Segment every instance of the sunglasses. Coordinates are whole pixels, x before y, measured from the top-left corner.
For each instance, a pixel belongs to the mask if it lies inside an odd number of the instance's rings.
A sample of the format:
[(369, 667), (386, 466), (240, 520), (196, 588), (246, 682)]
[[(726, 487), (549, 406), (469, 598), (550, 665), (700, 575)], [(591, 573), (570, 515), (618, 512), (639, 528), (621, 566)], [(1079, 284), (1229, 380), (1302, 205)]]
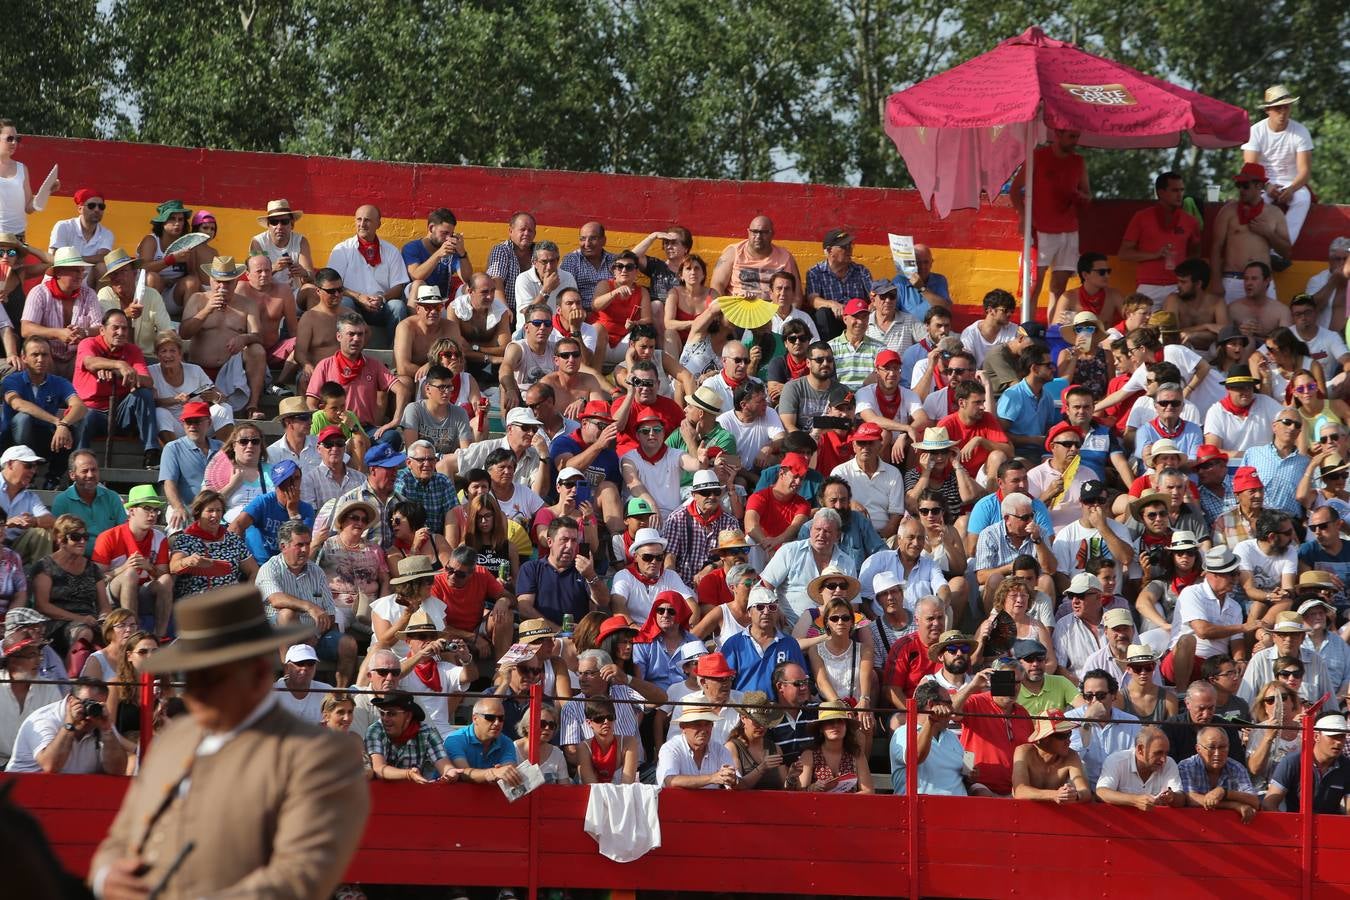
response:
[(352, 522), (363, 525), (368, 524), (369, 519), (366, 515), (357, 513), (351, 513), (343, 520), (347, 522)]
[(808, 687), (811, 683), (810, 679), (802, 678), (804, 679), (786, 680), (778, 683), (800, 688)]
[(1301, 421), (1286, 418), (1275, 420), (1277, 424), (1294, 427), (1300, 429), (1301, 429), (1302, 425)]
[[(1309, 523), (1309, 528), (1314, 531), (1319, 532), (1327, 530), (1333, 527), (1334, 522), (1326, 522), (1322, 523)], [(1344, 478), (1345, 474), (1342, 474), (1339, 478)]]
[(930, 516), (941, 515), (944, 510), (940, 507), (933, 507), (929, 508), (919, 508), (918, 512), (922, 516)]
[(664, 428), (657, 426), (659, 427), (641, 427), (636, 429), (636, 433), (642, 435), (660, 435), (664, 434)]
[(1166, 511), (1154, 511), (1144, 513), (1144, 519), (1151, 521), (1165, 518), (1167, 515)]
[(1034, 518), (1034, 514), (1006, 514), (1011, 518), (1024, 522), (1030, 521)]
[(691, 492), (697, 496), (716, 497), (722, 495), (722, 490), (719, 488), (711, 488), (707, 489), (702, 489)]
[(971, 651), (971, 646), (968, 644), (952, 644), (945, 647), (945, 652), (955, 654), (964, 654), (968, 655)]
[(549, 729), (557, 729), (558, 723), (552, 720), (540, 720), (540, 730)]
[(554, 354), (561, 359), (569, 359), (580, 358), (583, 354), (579, 351), (559, 351)]
[(588, 720), (597, 724), (607, 724), (612, 722), (616, 719), (614, 715), (597, 715), (599, 716), (588, 717)]
[(1092, 325), (1081, 325), (1077, 326), (1074, 326), (1073, 331), (1076, 334), (1092, 334), (1096, 332), (1096, 327)]
[(239, 445), (256, 445), (261, 443), (261, 438), (237, 438), (235, 443)]
[(373, 674), (385, 676), (396, 676), (400, 674), (400, 668), (374, 668), (370, 670)]
[(823, 584), (823, 589), (830, 590), (847, 590), (849, 586), (847, 581), (828, 581)]
[(539, 320), (529, 320), (527, 324), (530, 326), (539, 328), (546, 327), (551, 325), (551, 320), (545, 319), (541, 319)]
[(490, 723), (504, 722), (506, 717), (501, 714), (475, 713), (475, 716), (484, 720)]
[(953, 366), (946, 369), (946, 372), (950, 375), (961, 375), (970, 373), (976, 370), (969, 367), (957, 367)]
[(827, 622), (836, 624), (841, 623), (848, 623), (853, 621), (853, 617), (844, 615), (832, 615), (827, 618)]
[(635, 264), (627, 263), (617, 263), (612, 266), (612, 271), (619, 272), (636, 270), (637, 266)]
[(269, 225), (286, 225), (293, 224), (293, 218), (288, 216), (284, 217), (268, 218), (267, 221)]
[(470, 573), (467, 569), (446, 568), (446, 572), (448, 577), (454, 580), (459, 581), (467, 579)]
[(1055, 441), (1054, 444), (1058, 446), (1077, 449), (1082, 447), (1082, 443), (1079, 441)]
[(67, 540), (71, 542), (86, 542), (88, 539), (88, 534), (83, 532), (79, 533), (72, 533), (67, 536)]
[(1098, 691), (1094, 692), (1088, 691), (1082, 691), (1081, 694), (1085, 699), (1090, 701), (1094, 700), (1101, 701), (1105, 701), (1110, 698), (1111, 694), (1107, 691)]
[(1320, 390), (1316, 384), (1308, 383), (1301, 384), (1293, 388), (1294, 393), (1307, 394), (1317, 393)]
[(319, 290), (323, 293), (330, 296), (335, 296), (341, 294), (344, 289), (341, 287), (327, 288), (320, 287)]
[(103, 210), (107, 208), (105, 203), (88, 202), (84, 204), (84, 208), (91, 210)]
[(13, 135), (4, 137), (4, 143), (20, 144), (22, 140), (22, 136)]
[(669, 607), (665, 607), (661, 608), (657, 608), (655, 612), (657, 616), (676, 616), (677, 614), (676, 609)]
[(1046, 662), (1047, 656), (1044, 654), (1033, 654), (1023, 659), (1023, 663), (1029, 663), (1038, 664)]
[(1156, 667), (1156, 663), (1130, 663), (1127, 667), (1131, 672), (1143, 673), (1152, 672)]
[(345, 441), (330, 439), (321, 443), (320, 446), (329, 449), (341, 449), (345, 447)]
[(813, 356), (808, 358), (809, 362), (818, 364), (833, 363), (834, 361), (832, 356)]
[(776, 603), (769, 603), (767, 604), (760, 604), (755, 608), (769, 612), (777, 612), (780, 606)]
[(638, 555), (638, 557), (641, 561), (648, 562), (653, 562), (663, 559), (662, 555), (658, 554), (643, 553)]
[(1182, 406), (1184, 403), (1180, 400), (1167, 400), (1163, 401), (1155, 401), (1155, 406), (1162, 408), (1177, 408)]
[(1095, 268), (1091, 271), (1095, 274), (1102, 275), (1110, 275), (1112, 272), (1112, 268), (1108, 267), (1103, 267), (1101, 268)]
[(1285, 669), (1275, 673), (1275, 677), (1285, 679), (1302, 678), (1304, 674), (1302, 671)]
[(784, 336), (783, 339), (785, 343), (797, 343), (809, 341), (809, 335), (801, 334), (793, 334), (795, 335)]

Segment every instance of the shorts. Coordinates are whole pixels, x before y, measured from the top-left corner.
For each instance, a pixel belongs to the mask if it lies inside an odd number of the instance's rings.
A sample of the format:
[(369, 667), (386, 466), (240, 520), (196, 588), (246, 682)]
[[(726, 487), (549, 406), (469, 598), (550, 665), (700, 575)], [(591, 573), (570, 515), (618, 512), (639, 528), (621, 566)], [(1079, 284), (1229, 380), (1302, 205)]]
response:
[(1134, 288), (1136, 292), (1148, 297), (1153, 301), (1152, 311), (1157, 312), (1162, 310), (1164, 302), (1168, 296), (1176, 290), (1176, 285), (1137, 284)]
[(1036, 231), (1037, 267), (1043, 269), (1048, 268), (1058, 271), (1076, 272), (1079, 255), (1079, 236), (1077, 231), (1058, 233), (1047, 233)]
[(280, 367), (284, 365), (288, 358), (293, 352), (297, 341), (293, 337), (280, 340), (274, 345), (266, 350), (266, 356), (269, 366)]
[[(1230, 304), (1245, 297), (1245, 290), (1241, 272), (1225, 272), (1223, 276), (1224, 300)], [(1268, 288), (1267, 297), (1272, 300), (1277, 300), (1273, 278)]]
[[(1174, 653), (1170, 648), (1159, 663), (1159, 671), (1167, 683), (1175, 686), (1180, 690), (1185, 688), (1189, 685), (1176, 685), (1174, 670)], [(1194, 657), (1190, 683), (1201, 680), (1201, 667), (1207, 658), (1198, 656)]]

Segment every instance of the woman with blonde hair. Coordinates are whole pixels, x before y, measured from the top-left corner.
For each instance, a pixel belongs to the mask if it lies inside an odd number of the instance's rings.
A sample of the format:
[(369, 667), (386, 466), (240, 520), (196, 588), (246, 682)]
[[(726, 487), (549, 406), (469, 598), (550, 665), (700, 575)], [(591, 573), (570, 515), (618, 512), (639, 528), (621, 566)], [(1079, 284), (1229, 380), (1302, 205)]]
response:
[(219, 492), (227, 507), (222, 521), (228, 524), (234, 520), (253, 499), (273, 489), (267, 470), (267, 454), (262, 432), (255, 422), (242, 421), (235, 424), (225, 439), (221, 448), (209, 461), (203, 480), (203, 488)]
[(1031, 614), (1034, 591), (1032, 583), (1021, 577), (1008, 577), (1001, 582), (995, 593), (990, 614), (976, 630), (977, 642), (982, 645), (986, 644), (999, 612), (1006, 613), (1016, 624), (1015, 639), (1034, 639), (1046, 648), (1047, 655), (1045, 673), (1055, 673), (1057, 665), (1052, 634), (1045, 624)]
[(172, 328), (157, 332), (154, 342), (154, 356), (158, 361), (148, 367), (155, 397), (157, 427), (161, 441), (165, 443), (185, 434), (180, 418), (184, 404), (194, 400), (210, 403), (212, 432), (216, 438), (224, 441), (234, 421), (234, 412), (212, 380), (200, 366), (183, 360), (183, 339)]
[(112, 610), (103, 620), (102, 633), (104, 647), (89, 655), (81, 672), (81, 676), (100, 679), (107, 682), (111, 682), (117, 679), (117, 660), (122, 657), (126, 639), (138, 630), (135, 614), (122, 606)]
[(1253, 698), (1251, 705), (1252, 716), (1259, 724), (1271, 727), (1252, 730), (1247, 749), (1247, 766), (1256, 790), (1262, 791), (1267, 787), (1270, 776), (1284, 757), (1299, 750), (1301, 737), (1299, 716), (1302, 711), (1302, 702), (1296, 690), (1275, 680), (1266, 683)]
[[(546, 702), (541, 705), (540, 722), (540, 760), (538, 764), (545, 778), (546, 783), (557, 783), (568, 784), (572, 782), (564, 752), (552, 741), (557, 737), (559, 725), (559, 712), (554, 704)], [(530, 715), (525, 714), (515, 728), (519, 738), (514, 742), (518, 760), (529, 760)]]
[(57, 517), (52, 528), (53, 552), (35, 563), (30, 573), (30, 583), (35, 609), (52, 621), (48, 625), (48, 633), (58, 653), (63, 656), (81, 641), (92, 647), (94, 630), (99, 628), (99, 618), (111, 612), (104, 576), (98, 565), (87, 558), (85, 549), (91, 537), (84, 521), (74, 515), (64, 514)]

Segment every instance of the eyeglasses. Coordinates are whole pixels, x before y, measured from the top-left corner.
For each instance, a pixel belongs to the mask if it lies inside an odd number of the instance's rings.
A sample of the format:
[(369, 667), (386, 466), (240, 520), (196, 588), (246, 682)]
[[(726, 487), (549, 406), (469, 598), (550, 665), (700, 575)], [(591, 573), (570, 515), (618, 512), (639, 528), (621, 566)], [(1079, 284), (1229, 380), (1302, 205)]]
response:
[(454, 385), (446, 383), (427, 383), (426, 387), (431, 390), (435, 390), (439, 392), (447, 392), (453, 389)]
[(1127, 667), (1131, 672), (1140, 673), (1148, 673), (1153, 671), (1156, 667), (1156, 663), (1130, 663)]
[(724, 356), (723, 359), (726, 362), (744, 364), (748, 362), (748, 356)]
[(957, 367), (953, 366), (947, 368), (946, 371), (949, 375), (953, 376), (967, 374), (976, 371), (972, 368), (968, 367)]
[(720, 497), (723, 491), (719, 488), (706, 488), (693, 491), (692, 493), (698, 496), (713, 497)]
[(652, 562), (660, 560), (663, 558), (661, 554), (642, 553), (637, 556), (641, 561), (648, 562)]
[(446, 571), (448, 577), (456, 581), (461, 581), (467, 579), (470, 573), (467, 569), (447, 568)]
[(1179, 400), (1155, 400), (1155, 406), (1162, 408), (1177, 408), (1183, 406), (1183, 401)]
[(571, 479), (558, 482), (558, 486), (572, 490), (576, 490), (578, 486), (582, 483), (582, 479)]
[(1317, 393), (1319, 390), (1318, 386), (1314, 383), (1306, 383), (1295, 386), (1293, 390), (1294, 393), (1305, 394)]
[(23, 137), (15, 135), (10, 135), (3, 138), (4, 142), (8, 143), (17, 144), (21, 143)]
[(759, 604), (756, 609), (768, 612), (777, 612), (780, 606), (776, 603), (768, 603), (766, 604)]
[(371, 668), (370, 673), (388, 677), (400, 675), (400, 669), (396, 667), (391, 668)]
[(823, 584), (823, 589), (830, 590), (847, 590), (849, 586), (848, 582), (844, 581), (828, 581)]
[(833, 363), (835, 359), (831, 356), (812, 356), (807, 358), (809, 362), (818, 364)]
[(425, 463), (435, 463), (438, 458), (434, 455), (430, 456), (408, 456), (407, 458), (410, 462)]
[(631, 263), (616, 263), (612, 265), (612, 271), (618, 272), (635, 270), (637, 266)]
[(1167, 515), (1167, 511), (1153, 511), (1144, 513), (1144, 520), (1153, 521), (1165, 518)]
[(1319, 442), (1326, 443), (1330, 443), (1339, 440), (1342, 435), (1338, 433), (1337, 434), (1323, 435), (1319, 438)]
[[(1317, 532), (1324, 531), (1333, 527), (1334, 522), (1323, 522), (1321, 523), (1309, 523), (1309, 528)], [(1340, 477), (1345, 477), (1343, 473)]]
[(1091, 270), (1094, 274), (1103, 275), (1109, 275), (1112, 273), (1112, 269), (1109, 267), (1103, 267), (1101, 268), (1095, 268)]
[(345, 448), (345, 442), (338, 439), (330, 439), (321, 443), (320, 446), (327, 449), (341, 449)]
[(261, 438), (236, 438), (235, 443), (239, 445), (256, 445), (261, 443)]
[(288, 225), (293, 223), (292, 217), (287, 216), (285, 217), (268, 218), (267, 221), (268, 225)]
[(941, 515), (943, 511), (942, 507), (932, 507), (928, 508), (919, 508), (918, 511), (921, 516), (932, 516)]
[(606, 715), (600, 715), (588, 717), (588, 720), (597, 724), (605, 724), (613, 722), (616, 719), (614, 715), (604, 714)]
[(527, 324), (530, 326), (540, 328), (552, 325), (551, 320), (547, 319), (540, 319), (538, 320), (529, 320)]
[(83, 532), (79, 532), (77, 533), (72, 533), (67, 536), (67, 540), (71, 542), (86, 542), (88, 539), (88, 534)]
[(809, 341), (809, 335), (803, 334), (795, 334), (791, 335), (782, 336), (785, 343), (797, 343)]
[(501, 714), (480, 713), (476, 713), (473, 715), (490, 723), (505, 722), (505, 716)]
[(1301, 429), (1302, 425), (1301, 421), (1285, 418), (1275, 420), (1277, 424), (1294, 427)]
[(439, 354), (443, 359), (454, 360), (461, 359), (463, 355), (462, 353), (451, 351), (446, 351)]
[(658, 616), (676, 616), (677, 614), (676, 610), (671, 607), (663, 607), (655, 610), (655, 614)]
[(636, 433), (642, 435), (660, 435), (664, 434), (664, 428), (659, 426), (654, 427), (640, 427), (636, 429)]
[(91, 210), (102, 210), (106, 209), (106, 203), (86, 202), (84, 205), (85, 208)]
[(369, 519), (366, 515), (358, 513), (351, 513), (343, 519), (346, 522), (352, 522), (363, 525), (368, 524)]
[(1034, 518), (1034, 514), (1005, 514), (1009, 517), (1024, 522), (1030, 521)]
[(583, 354), (579, 351), (558, 351), (554, 354), (561, 359), (569, 359), (580, 358)]
[(963, 643), (961, 644), (950, 644), (945, 648), (945, 652), (956, 654), (969, 654), (971, 651), (971, 645)]
[(836, 624), (843, 623), (848, 623), (853, 621), (853, 617), (844, 615), (832, 615), (827, 618), (827, 622)]
[(1054, 444), (1058, 446), (1077, 449), (1082, 447), (1082, 441), (1055, 441)]
[(1234, 669), (1216, 672), (1213, 678), (1220, 678), (1225, 679), (1235, 677), (1239, 675), (1238, 670)]
[(1304, 674), (1303, 671), (1290, 669), (1275, 672), (1275, 677), (1283, 679), (1289, 679), (1302, 678)]
[(552, 720), (540, 720), (540, 730), (549, 729), (557, 729), (558, 723)]
[(811, 683), (810, 679), (802, 678), (803, 679), (785, 680), (778, 683), (785, 684), (793, 687), (802, 688), (808, 687)]

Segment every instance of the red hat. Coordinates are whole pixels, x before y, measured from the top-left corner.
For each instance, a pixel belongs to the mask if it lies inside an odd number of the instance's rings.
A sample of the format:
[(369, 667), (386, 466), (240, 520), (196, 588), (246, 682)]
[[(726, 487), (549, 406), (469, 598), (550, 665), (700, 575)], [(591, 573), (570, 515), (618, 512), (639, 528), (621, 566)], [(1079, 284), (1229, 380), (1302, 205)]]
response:
[(318, 435), (317, 440), (320, 444), (332, 437), (337, 437), (342, 438), (345, 442), (345, 436), (341, 428), (333, 425), (329, 425), (322, 429)]
[(1212, 460), (1220, 459), (1226, 461), (1229, 456), (1217, 446), (1206, 444), (1202, 444), (1196, 449), (1195, 459), (1198, 464), (1202, 464)]
[(1252, 162), (1246, 162), (1242, 167), (1238, 174), (1234, 177), (1234, 181), (1255, 179), (1264, 183), (1267, 179), (1265, 168), (1261, 164)]
[(1050, 429), (1046, 439), (1045, 448), (1046, 452), (1051, 452), (1051, 445), (1058, 436), (1067, 432), (1071, 432), (1080, 438), (1080, 442), (1083, 438), (1082, 430), (1066, 422), (1061, 421)]
[(875, 365), (879, 368), (888, 366), (894, 364), (898, 365), (902, 363), (902, 359), (900, 355), (893, 350), (887, 349), (878, 354), (875, 361)]
[(82, 206), (90, 199), (96, 197), (103, 197), (102, 193), (92, 188), (82, 187), (74, 192), (72, 200), (76, 206)]
[(870, 308), (868, 301), (860, 298), (852, 298), (845, 303), (843, 310), (843, 316), (852, 316), (860, 314), (865, 314)]
[(794, 474), (804, 477), (809, 470), (809, 465), (806, 457), (798, 453), (788, 453), (783, 458), (781, 464), (781, 468), (786, 469)]
[(635, 425), (648, 421), (660, 421), (664, 426), (664, 420), (660, 413), (656, 408), (648, 406), (640, 406), (634, 415), (633, 421)]
[(579, 418), (582, 419), (600, 419), (611, 424), (614, 420), (610, 412), (610, 407), (608, 403), (602, 400), (594, 400), (586, 403)]
[(736, 676), (735, 670), (730, 668), (725, 656), (719, 652), (707, 654), (698, 658), (694, 673), (696, 677), (724, 678)]
[(847, 439), (851, 442), (863, 441), (864, 442), (881, 440), (883, 436), (883, 432), (879, 425), (873, 422), (862, 422)]
[(1250, 466), (1244, 466), (1237, 469), (1233, 476), (1232, 486), (1235, 493), (1255, 489), (1260, 489), (1264, 487), (1263, 483), (1259, 477), (1255, 468)]
[(617, 614), (605, 619), (598, 630), (595, 640), (599, 643), (615, 632), (626, 630), (637, 632), (639, 628), (626, 616)]
[(198, 401), (184, 403), (180, 417), (180, 421), (185, 421), (196, 418), (210, 418), (211, 414), (210, 406), (207, 403)]

